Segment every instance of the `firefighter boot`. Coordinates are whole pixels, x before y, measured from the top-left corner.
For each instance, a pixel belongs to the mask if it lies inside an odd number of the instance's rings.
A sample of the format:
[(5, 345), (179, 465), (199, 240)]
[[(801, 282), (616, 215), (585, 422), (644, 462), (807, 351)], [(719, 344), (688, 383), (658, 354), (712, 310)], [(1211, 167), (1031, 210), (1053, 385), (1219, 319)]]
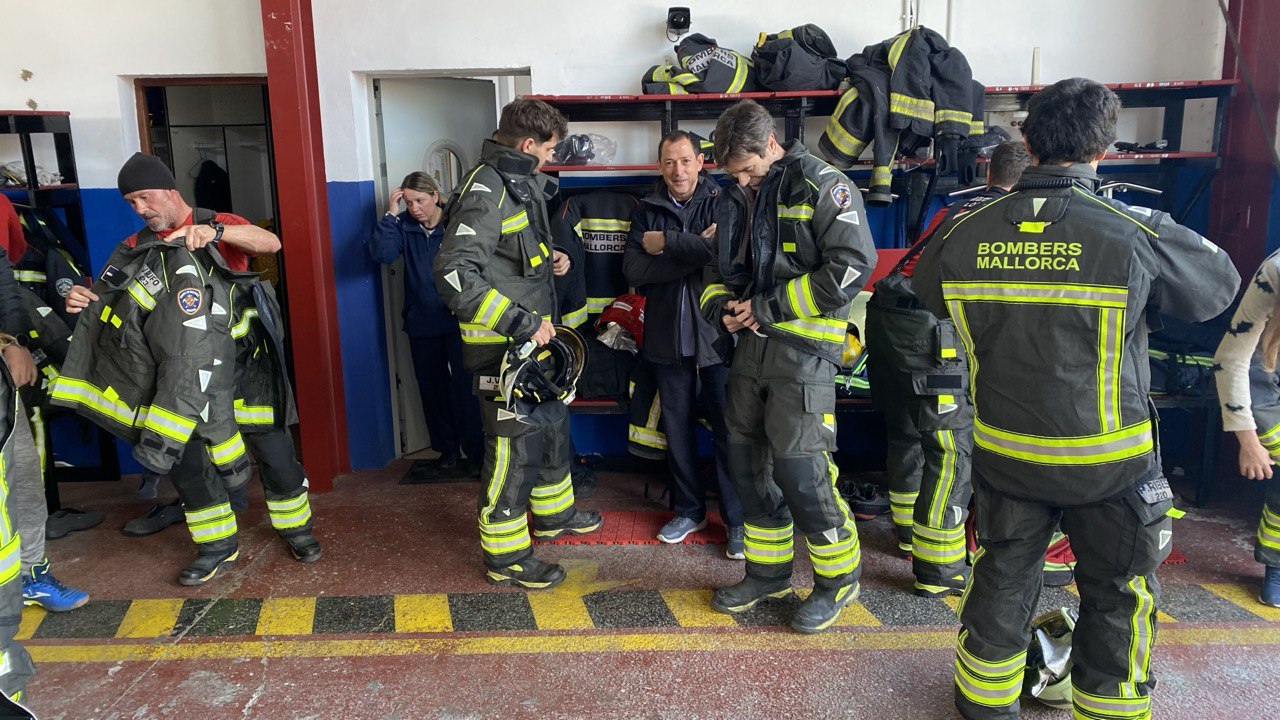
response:
[(295, 535), (291, 535), (285, 538), (289, 545), (293, 557), (300, 562), (305, 563), (317, 562), (322, 557), (322, 549), (318, 541), (309, 530)]
[(792, 627), (801, 633), (812, 634), (824, 631), (836, 621), (844, 607), (856, 601), (860, 592), (860, 584), (856, 582), (835, 588), (816, 586), (797, 611), (791, 622)]
[(711, 602), (713, 608), (719, 612), (731, 614), (743, 612), (755, 606), (758, 602), (770, 598), (779, 599), (788, 597), (794, 593), (789, 577), (770, 579), (759, 579), (748, 575), (739, 583), (715, 590)]
[(197, 558), (180, 572), (178, 579), (179, 584), (190, 586), (201, 585), (211, 580), (223, 566), (229, 567), (238, 557), (238, 544), (232, 544), (220, 548), (200, 547)]
[(559, 526), (552, 528), (539, 528), (535, 526), (533, 530), (533, 536), (540, 540), (553, 540), (567, 534), (581, 535), (595, 531), (603, 525), (603, 519), (597, 511), (579, 511)]
[(486, 567), (486, 580), (491, 584), (502, 586), (514, 585), (528, 589), (550, 589), (564, 580), (565, 572), (559, 564), (545, 563), (532, 557), (528, 557), (514, 564), (500, 568)]

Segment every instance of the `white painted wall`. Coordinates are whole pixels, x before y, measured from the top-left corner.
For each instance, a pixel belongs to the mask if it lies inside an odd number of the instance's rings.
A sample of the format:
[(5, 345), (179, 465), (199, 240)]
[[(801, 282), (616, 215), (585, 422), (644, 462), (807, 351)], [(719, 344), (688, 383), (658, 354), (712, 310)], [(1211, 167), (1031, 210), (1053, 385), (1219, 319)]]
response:
[[(330, 180), (365, 180), (373, 178), (366, 73), (485, 68), (530, 68), (534, 94), (638, 93), (640, 75), (652, 64), (673, 60), (672, 46), (663, 34), (667, 2), (600, 3), (581, 0), (543, 0), (533, 3), (487, 0), (425, 6), (411, 0), (370, 0), (362, 4), (336, 0), (313, 0), (327, 168)], [(1224, 32), (1217, 4), (1200, 0), (1077, 0), (1055, 3), (1027, 0), (1002, 1), (994, 12), (990, 0), (953, 0), (953, 40), (969, 57), (978, 79), (988, 84), (1028, 84), (1033, 47), (1041, 47), (1041, 81), (1081, 75), (1105, 82), (1214, 78), (1220, 75)], [(747, 53), (761, 30), (773, 32), (805, 22), (816, 22), (829, 33), (842, 56), (850, 55), (901, 30), (901, 2), (885, 0), (852, 0), (835, 5), (825, 0), (794, 0), (784, 3), (703, 0), (691, 3), (692, 29)], [(920, 21), (942, 32), (946, 29), (947, 0), (920, 0)], [(612, 131), (622, 144), (650, 145), (647, 131)]]
[[(0, 109), (27, 109), (27, 100), (34, 100), (42, 110), (70, 110), (81, 185), (88, 187), (114, 187), (119, 166), (139, 145), (132, 78), (146, 76), (221, 75), (265, 75), (265, 58), (258, 0), (52, 0), (44, 2), (0, 1), (0, 15), (6, 19), (5, 61), (0, 72)], [(19, 78), (22, 69), (32, 71), (30, 81)], [(6, 149), (0, 147), (0, 161), (8, 159)]]

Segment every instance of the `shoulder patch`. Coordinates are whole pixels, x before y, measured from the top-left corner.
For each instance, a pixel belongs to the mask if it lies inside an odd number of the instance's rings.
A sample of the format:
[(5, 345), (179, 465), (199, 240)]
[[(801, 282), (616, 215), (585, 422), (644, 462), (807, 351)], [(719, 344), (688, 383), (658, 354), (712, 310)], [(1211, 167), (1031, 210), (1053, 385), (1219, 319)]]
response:
[(456, 237), (467, 236), (473, 236), (477, 234), (474, 229), (464, 223), (460, 223), (456, 229), (454, 234)]
[(73, 286), (73, 281), (68, 278), (59, 278), (55, 283), (55, 289), (59, 296), (66, 298)]
[(201, 290), (197, 288), (184, 288), (177, 293), (176, 298), (179, 307), (185, 314), (194, 315), (201, 309), (203, 302), (203, 294)]
[(839, 208), (846, 208), (852, 203), (852, 194), (847, 184), (841, 182), (834, 185), (830, 190), (830, 194), (833, 201)]

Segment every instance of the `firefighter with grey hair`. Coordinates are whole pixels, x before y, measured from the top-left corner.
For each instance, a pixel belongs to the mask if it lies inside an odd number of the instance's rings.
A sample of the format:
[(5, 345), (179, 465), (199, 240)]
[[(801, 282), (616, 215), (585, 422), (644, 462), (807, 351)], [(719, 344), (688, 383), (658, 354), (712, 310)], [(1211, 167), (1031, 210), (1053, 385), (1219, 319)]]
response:
[(793, 527), (805, 536), (814, 570), (814, 588), (793, 617), (792, 628), (809, 634), (824, 631), (859, 594), (860, 547), (848, 506), (833, 489), (837, 471), (831, 453), (836, 449), (835, 377), (843, 350), (849, 306), (875, 264), (876, 255), (860, 195), (843, 173), (810, 154), (799, 141), (778, 142), (773, 119), (761, 105), (747, 99), (729, 107), (716, 123), (715, 160), (736, 181), (723, 195), (717, 210), (716, 258), (700, 301), (702, 313), (714, 326), (739, 337), (728, 378), (726, 411), (729, 469), (744, 508), (746, 573), (742, 582), (716, 590), (711, 603), (720, 612), (739, 613), (770, 597), (786, 597), (792, 593)]

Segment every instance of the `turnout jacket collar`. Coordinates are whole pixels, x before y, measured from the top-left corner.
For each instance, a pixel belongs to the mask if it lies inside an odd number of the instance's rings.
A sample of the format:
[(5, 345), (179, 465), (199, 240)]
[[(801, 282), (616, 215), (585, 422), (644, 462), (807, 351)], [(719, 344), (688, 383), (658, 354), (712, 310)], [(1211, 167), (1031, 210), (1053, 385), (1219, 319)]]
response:
[(485, 140), (482, 147), (481, 162), (491, 167), (501, 175), (508, 189), (516, 195), (520, 202), (525, 203), (529, 202), (530, 194), (524, 183), (532, 183), (542, 191), (544, 201), (555, 195), (557, 185), (554, 181), (539, 172), (537, 158), (529, 154), (491, 140)]
[(699, 178), (693, 194), (690, 198), (682, 203), (680, 207), (676, 207), (674, 203), (665, 180), (660, 178), (655, 181), (641, 201), (663, 208), (679, 216), (682, 209), (702, 202), (719, 194), (719, 186), (708, 175), (702, 174)]
[(1091, 193), (1096, 193), (1101, 182), (1095, 169), (1089, 163), (1076, 163), (1070, 166), (1050, 165), (1034, 165), (1026, 168), (1018, 183), (1013, 190), (1017, 191), (1078, 185)]

